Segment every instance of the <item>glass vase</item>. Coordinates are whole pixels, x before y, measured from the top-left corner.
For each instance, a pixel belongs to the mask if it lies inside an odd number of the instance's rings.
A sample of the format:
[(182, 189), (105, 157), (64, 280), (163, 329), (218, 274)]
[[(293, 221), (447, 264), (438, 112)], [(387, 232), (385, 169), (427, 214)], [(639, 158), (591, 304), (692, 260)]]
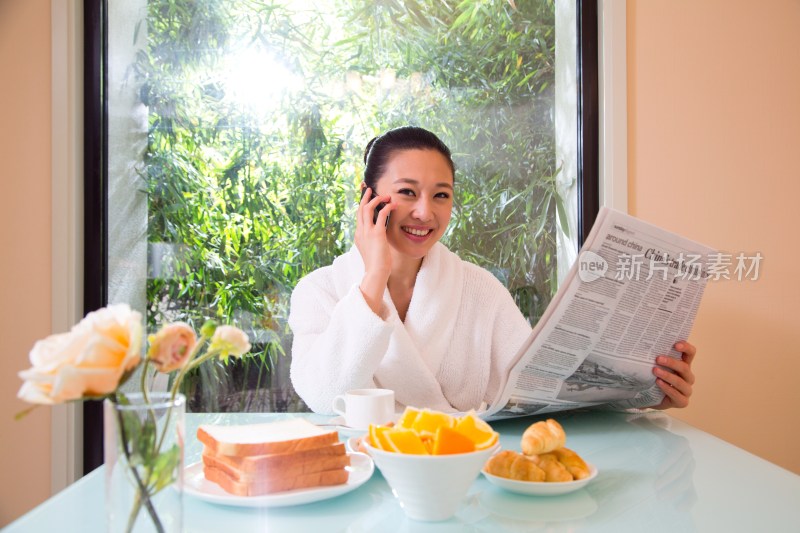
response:
[(181, 532), (183, 524), (183, 498), (185, 396), (179, 394), (172, 398), (171, 394), (152, 392), (146, 396), (141, 393), (120, 394), (115, 401), (104, 400), (104, 451), (106, 474), (106, 502), (107, 532)]

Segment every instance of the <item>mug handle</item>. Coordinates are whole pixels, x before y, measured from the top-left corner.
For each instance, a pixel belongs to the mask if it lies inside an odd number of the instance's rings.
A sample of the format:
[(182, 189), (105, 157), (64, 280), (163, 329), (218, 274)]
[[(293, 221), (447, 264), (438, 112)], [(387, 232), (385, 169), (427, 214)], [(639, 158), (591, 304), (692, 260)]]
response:
[(338, 414), (345, 417), (345, 399), (343, 395), (339, 395), (334, 398), (332, 405), (333, 410)]

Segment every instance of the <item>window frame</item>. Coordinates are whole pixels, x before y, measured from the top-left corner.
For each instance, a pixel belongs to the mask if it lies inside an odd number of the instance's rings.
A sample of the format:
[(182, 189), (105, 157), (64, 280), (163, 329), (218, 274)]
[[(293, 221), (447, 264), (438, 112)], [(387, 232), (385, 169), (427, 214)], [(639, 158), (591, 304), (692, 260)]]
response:
[[(83, 238), (84, 242), (83, 259), (83, 315), (107, 305), (108, 263), (108, 211), (107, 134), (108, 128), (107, 107), (104, 89), (107, 85), (107, 34), (107, 0), (84, 0), (84, 52), (83, 93), (84, 147)], [(83, 473), (87, 474), (103, 463), (103, 407), (101, 401), (85, 401), (83, 405)]]
[[(83, 190), (83, 314), (87, 313), (107, 305), (108, 260), (107, 255), (108, 176), (107, 172), (108, 150), (107, 140), (108, 122), (104, 89), (107, 83), (107, 34), (107, 0), (83, 0), (84, 45), (83, 56), (83, 159), (84, 163)], [(609, 2), (601, 0), (577, 0), (577, 76), (579, 89), (578, 108), (578, 246), (582, 244), (594, 221), (601, 203), (601, 194), (608, 186), (601, 189), (601, 120), (607, 121), (611, 118), (616, 119), (625, 110), (615, 109), (617, 117), (602, 116), (606, 103), (601, 100), (601, 61), (606, 51), (599, 40), (599, 24), (611, 19), (606, 11), (612, 9)], [(102, 429), (103, 425), (102, 402), (88, 401), (82, 405), (83, 474), (87, 473), (103, 463)], [(624, 2), (620, 16), (618, 1), (614, 21), (623, 18), (622, 25), (615, 28), (617, 32), (624, 31)], [(614, 189), (620, 189), (615, 180), (626, 180), (626, 176), (614, 173)], [(610, 198), (603, 198), (603, 205), (611, 205)], [(615, 157), (621, 152), (617, 146)]]

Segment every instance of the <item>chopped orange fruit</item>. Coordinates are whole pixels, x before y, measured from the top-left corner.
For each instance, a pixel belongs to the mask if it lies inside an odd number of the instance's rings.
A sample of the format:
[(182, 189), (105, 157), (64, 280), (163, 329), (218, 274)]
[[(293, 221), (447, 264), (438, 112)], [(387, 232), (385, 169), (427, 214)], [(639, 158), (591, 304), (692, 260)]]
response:
[(369, 427), (369, 436), (370, 442), (372, 447), (383, 450), (392, 451), (384, 435), (390, 428), (383, 426), (376, 426), (371, 424)]
[(397, 427), (409, 428), (413, 428), (413, 425), (420, 411), (412, 407), (406, 407), (403, 413), (397, 423)]
[(432, 454), (433, 452), (434, 436), (427, 433), (420, 436), (422, 441), (425, 448), (429, 454)]
[(428, 453), (419, 435), (414, 430), (406, 428), (390, 428), (381, 435), (386, 439), (389, 447), (387, 450), (406, 454), (418, 454), (427, 455)]
[(440, 427), (454, 428), (456, 422), (455, 418), (446, 413), (424, 409), (418, 413), (411, 428), (420, 433), (429, 432), (427, 433), (435, 434)]
[(372, 447), (386, 451), (406, 454), (439, 455), (466, 453), (491, 448), (498, 442), (499, 436), (486, 422), (482, 420), (472, 411), (459, 418), (443, 412), (407, 407), (396, 424), (381, 426), (370, 425), (368, 438)]
[(479, 418), (471, 411), (457, 421), (455, 429), (463, 435), (469, 438), (474, 442), (476, 451), (489, 448), (495, 445), (498, 441), (498, 434), (492, 429), (490, 425), (483, 420)]
[(467, 453), (475, 451), (475, 444), (472, 440), (455, 429), (448, 427), (440, 426), (437, 430), (433, 446), (433, 455), (438, 455)]

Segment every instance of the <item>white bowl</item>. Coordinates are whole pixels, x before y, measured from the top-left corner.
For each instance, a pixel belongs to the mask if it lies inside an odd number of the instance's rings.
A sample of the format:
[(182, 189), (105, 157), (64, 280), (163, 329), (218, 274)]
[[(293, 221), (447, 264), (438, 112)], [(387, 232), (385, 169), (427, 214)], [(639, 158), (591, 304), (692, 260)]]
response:
[(468, 453), (445, 455), (418, 455), (387, 452), (367, 445), (366, 449), (392, 490), (407, 516), (411, 519), (425, 521), (443, 521), (454, 515), (460, 503), (479, 474), (484, 464), (493, 453), (496, 447)]

